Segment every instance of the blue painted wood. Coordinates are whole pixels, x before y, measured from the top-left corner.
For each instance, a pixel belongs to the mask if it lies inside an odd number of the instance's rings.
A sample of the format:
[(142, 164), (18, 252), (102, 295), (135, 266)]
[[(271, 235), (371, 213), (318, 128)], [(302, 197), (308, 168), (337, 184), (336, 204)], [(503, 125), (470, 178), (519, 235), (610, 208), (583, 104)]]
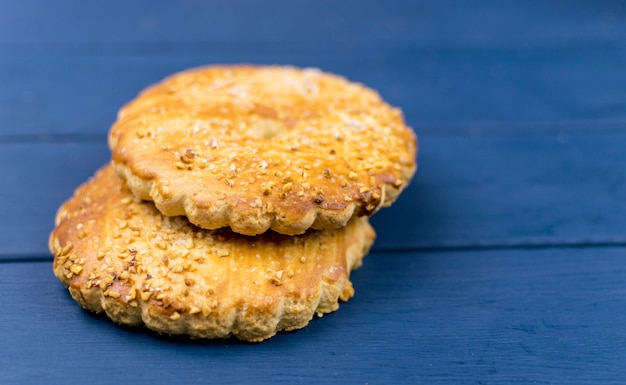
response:
[(509, 384), (513, 383), (572, 384), (621, 383), (626, 379), (624, 346), (626, 342), (626, 296), (620, 287), (626, 279), (626, 250), (622, 248), (568, 248), (555, 250), (525, 250), (417, 253), (374, 253), (366, 257), (363, 266), (352, 275), (357, 295), (335, 313), (313, 321), (306, 329), (281, 334), (261, 344), (246, 344), (233, 341), (210, 343), (193, 342), (179, 338), (164, 338), (143, 330), (120, 327), (80, 310), (52, 275), (49, 263), (0, 263), (0, 309), (0, 338), (3, 347), (0, 351), (0, 384), (78, 383), (104, 384), (119, 383), (176, 383), (203, 384), (217, 382), (222, 384), (259, 383), (291, 384), (316, 382), (333, 384), (424, 383), (454, 384), (461, 383)]
[(491, 44), (524, 46), (528, 44), (568, 44), (573, 42), (622, 41), (626, 36), (626, 15), (624, 3), (618, 0), (604, 0), (599, 2), (558, 0), (546, 1), (485, 0), (470, 2), (457, 0), (431, 1), (420, 0), (360, 1), (356, 0), (342, 1), (320, 0), (313, 2), (277, 0), (258, 2), (251, 0), (233, 0), (157, 2), (143, 1), (126, 2), (120, 0), (92, 3), (64, 0), (51, 3), (32, 0), (0, 2), (0, 43), (113, 43), (211, 41), (228, 43), (241, 42), (321, 44), (347, 47), (374, 43), (440, 45), (478, 45)]
[[(372, 222), (379, 232), (375, 247), (379, 250), (494, 247), (517, 245), (576, 244), (626, 244), (626, 235), (623, 224), (626, 217), (626, 132), (582, 132), (554, 131), (541, 133), (464, 136), (423, 135), (420, 140), (419, 170), (413, 183), (393, 206), (382, 210), (374, 216)], [(0, 212), (11, 220), (0, 221), (0, 259), (25, 258), (32, 254), (47, 256), (47, 238), (57, 206), (70, 196), (74, 188), (91, 176), (98, 167), (108, 161), (110, 155), (104, 138), (93, 142), (75, 143), (24, 143), (0, 144), (0, 180), (4, 188), (0, 191)]]
[(104, 134), (114, 120), (117, 110), (145, 87), (176, 71), (205, 64), (246, 62), (291, 64), (318, 67), (344, 75), (378, 89), (385, 99), (403, 109), (408, 122), (420, 132), (436, 132), (454, 130), (473, 130), (496, 125), (498, 130), (511, 130), (520, 125), (525, 128), (559, 124), (567, 127), (590, 123), (610, 126), (626, 120), (622, 90), (626, 88), (626, 77), (622, 76), (626, 63), (626, 51), (624, 47), (556, 47), (521, 50), (514, 48), (398, 49), (373, 47), (342, 52), (322, 47), (311, 49), (301, 48), (291, 51), (278, 47), (268, 50), (247, 44), (240, 49), (191, 47), (169, 52), (70, 54), (0, 55), (0, 141), (3, 135), (90, 133)]
[[(626, 6), (623, 1), (535, 0), (425, 1), (421, 0), (316, 2), (230, 0), (159, 2), (82, 2), (0, 1), (0, 236), (0, 384), (81, 383), (356, 383), (489, 383), (584, 384), (625, 382), (626, 306), (626, 235), (626, 171), (623, 97), (626, 56)], [(295, 333), (284, 333), (260, 345), (227, 342), (201, 343), (118, 326), (80, 310), (52, 275), (46, 242), (56, 207), (109, 156), (104, 137), (118, 107), (144, 86), (172, 72), (199, 64), (242, 61), (320, 66), (378, 88), (387, 100), (402, 107), (421, 139), (420, 169), (414, 183), (394, 206), (373, 217), (379, 234), (375, 250), (353, 276), (356, 297), (336, 312)]]
[(0, 212), (3, 219), (0, 223), (0, 260), (17, 258), (21, 259), (36, 256), (50, 258), (47, 248), (47, 236), (54, 226), (54, 216), (61, 203), (70, 197), (77, 186), (85, 181), (102, 165), (109, 161), (110, 154), (104, 136), (101, 141), (94, 143), (25, 143), (0, 144), (0, 184), (4, 187), (0, 188)]
[(398, 202), (397, 213), (382, 211), (374, 217), (373, 222), (383, 239), (394, 239), (386, 246), (425, 247), (467, 247), (519, 245), (542, 245), (564, 243), (581, 244), (626, 243), (623, 223), (626, 216), (626, 157), (624, 153), (624, 133), (585, 132), (581, 133), (563, 131), (540, 134), (490, 135), (472, 137), (422, 136), (418, 171), (414, 188)]

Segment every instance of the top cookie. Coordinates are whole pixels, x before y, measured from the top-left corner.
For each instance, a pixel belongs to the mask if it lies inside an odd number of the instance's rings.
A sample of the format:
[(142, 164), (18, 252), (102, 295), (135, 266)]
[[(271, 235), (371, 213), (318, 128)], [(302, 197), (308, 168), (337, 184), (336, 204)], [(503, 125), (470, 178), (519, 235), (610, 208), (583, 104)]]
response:
[(416, 137), (405, 124), (401, 111), (385, 103), (376, 92), (360, 84), (314, 69), (272, 66), (213, 66), (184, 71), (146, 89), (135, 99), (121, 109), (108, 135), (115, 171), (123, 178), (136, 196), (153, 202), (162, 213), (169, 216), (186, 215), (192, 223), (209, 230), (229, 226), (236, 232), (255, 236), (269, 229), (288, 235), (303, 234), (308, 228), (333, 229), (342, 227), (354, 216), (369, 216), (381, 207), (390, 205), (410, 180), (416, 169)]

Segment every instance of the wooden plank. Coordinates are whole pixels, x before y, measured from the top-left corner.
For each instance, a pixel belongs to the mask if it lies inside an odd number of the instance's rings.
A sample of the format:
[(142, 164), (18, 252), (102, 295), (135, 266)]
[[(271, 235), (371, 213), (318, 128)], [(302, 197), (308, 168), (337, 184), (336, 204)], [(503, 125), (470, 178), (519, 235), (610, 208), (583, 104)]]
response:
[(357, 295), (337, 312), (314, 321), (304, 330), (279, 335), (261, 344), (246, 344), (233, 341), (208, 343), (166, 338), (142, 330), (120, 327), (80, 310), (52, 275), (49, 263), (0, 263), (0, 309), (0, 340), (4, 341), (0, 354), (0, 382), (25, 384), (90, 382), (94, 384), (129, 383), (268, 383), (283, 384), (320, 382), (327, 383), (438, 383), (445, 384), (472, 383), (510, 384), (515, 382), (545, 384), (566, 382), (572, 384), (619, 383), (626, 377), (625, 352), (626, 299), (622, 287), (626, 277), (626, 248), (577, 249), (385, 254), (375, 253), (366, 257), (363, 266), (352, 275)]
[(626, 120), (621, 89), (626, 89), (626, 78), (621, 75), (626, 64), (626, 48), (612, 46), (587, 48), (574, 47), (520, 50), (516, 48), (426, 49), (366, 49), (341, 52), (319, 48), (313, 51), (302, 48), (290, 51), (276, 47), (270, 50), (249, 46), (232, 49), (225, 48), (207, 49), (193, 46), (167, 52), (101, 54), (97, 53), (69, 54), (6, 55), (0, 58), (0, 138), (7, 135), (31, 135), (105, 133), (112, 122), (118, 109), (146, 86), (176, 71), (205, 64), (248, 62), (313, 66), (344, 75), (378, 89), (385, 99), (403, 109), (408, 122), (420, 132), (438, 132), (452, 129), (471, 130), (496, 125), (501, 131), (520, 124), (526, 128), (549, 125), (612, 124)]
[(583, 244), (626, 243), (622, 222), (626, 216), (626, 158), (623, 150), (626, 139), (625, 133), (562, 132), (527, 135), (490, 135), (471, 137), (422, 137), (418, 173), (414, 184), (393, 208), (379, 213), (372, 219), (381, 237), (380, 247), (430, 248), (435, 247), (488, 247), (512, 245)]
[[(379, 235), (375, 248), (379, 250), (494, 247), (518, 245), (575, 244), (624, 244), (626, 239), (622, 224), (626, 214), (626, 160), (623, 150), (626, 146), (626, 132), (570, 132), (528, 135), (440, 136), (424, 135), (421, 139), (420, 165), (415, 181), (391, 208), (381, 210), (372, 218)], [(110, 158), (103, 138), (94, 143), (0, 143), (0, 171), (3, 187), (1, 191), (0, 210), (8, 220), (0, 221), (0, 242), (3, 246), (0, 259), (20, 258), (33, 254), (47, 256), (47, 238), (57, 207), (72, 194), (73, 189)]]
[(72, 195), (74, 188), (85, 181), (102, 165), (109, 161), (110, 155), (104, 138), (100, 143), (47, 143), (27, 144), (5, 143), (0, 146), (0, 180), (3, 186), (0, 190), (0, 210), (3, 220), (0, 225), (1, 260), (15, 258), (24, 258), (31, 254), (39, 256), (49, 256), (47, 249), (47, 236), (54, 226), (54, 217), (58, 206)]
[(322, 0), (314, 2), (231, 0), (204, 2), (190, 1), (162, 2), (158, 3), (143, 1), (129, 3), (120, 0), (103, 2), (97, 4), (72, 2), (67, 0), (51, 3), (32, 0), (0, 3), (0, 43), (117, 43), (215, 41), (227, 43), (246, 42), (271, 42), (276, 43), (295, 42), (349, 47), (358, 44), (386, 43), (397, 44), (452, 45), (517, 44), (522, 45), (601, 41), (622, 41), (626, 35), (624, 4), (619, 1), (604, 1), (596, 4), (583, 1), (550, 1), (532, 0), (523, 2), (490, 0), (469, 3), (453, 0), (435, 2), (404, 0), (381, 2), (343, 1), (339, 3), (329, 0)]

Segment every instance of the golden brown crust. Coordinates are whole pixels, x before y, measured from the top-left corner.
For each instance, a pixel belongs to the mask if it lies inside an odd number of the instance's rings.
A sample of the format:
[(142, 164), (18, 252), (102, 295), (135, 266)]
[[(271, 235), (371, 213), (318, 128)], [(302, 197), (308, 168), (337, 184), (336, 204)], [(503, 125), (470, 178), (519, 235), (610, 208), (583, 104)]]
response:
[(87, 183), (78, 188), (74, 196), (59, 209), (49, 245), (54, 257), (53, 271), (81, 306), (95, 312), (104, 312), (115, 322), (132, 325), (144, 324), (151, 329), (168, 334), (183, 334), (201, 338), (220, 338), (232, 335), (244, 340), (259, 341), (270, 337), (278, 331), (302, 328), (317, 314), (332, 312), (338, 308), (338, 300), (347, 300), (354, 294), (349, 279), (349, 272), (360, 265), (362, 258), (373, 242), (374, 233), (365, 218), (356, 219), (340, 230), (311, 231), (304, 235), (289, 237), (271, 232), (254, 238), (234, 233), (228, 229), (204, 230), (192, 225), (183, 217), (165, 217), (156, 210), (153, 204), (141, 201), (132, 195), (110, 166), (106, 166)]
[(385, 103), (376, 92), (361, 85), (317, 70), (288, 67), (214, 66), (186, 71), (175, 75), (145, 90), (133, 101), (120, 110), (117, 122), (110, 129), (109, 142), (117, 174), (126, 180), (135, 195), (147, 200), (153, 200), (160, 211), (169, 216), (186, 215), (192, 223), (207, 229), (229, 226), (238, 233), (256, 235), (269, 229), (288, 235), (300, 234), (309, 229), (334, 229), (342, 227), (354, 216), (369, 216), (381, 207), (390, 205), (409, 182), (416, 169), (416, 137), (405, 124), (401, 112)]

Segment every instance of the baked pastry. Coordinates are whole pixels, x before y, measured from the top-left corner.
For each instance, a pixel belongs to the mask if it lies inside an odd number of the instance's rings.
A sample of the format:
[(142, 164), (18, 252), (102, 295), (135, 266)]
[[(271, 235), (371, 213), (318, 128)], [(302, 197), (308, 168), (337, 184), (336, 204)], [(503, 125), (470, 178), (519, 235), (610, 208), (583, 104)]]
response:
[(166, 334), (182, 334), (202, 338), (223, 338), (231, 335), (247, 341), (260, 341), (270, 337), (278, 331), (302, 328), (317, 314), (330, 313), (338, 308), (338, 300), (347, 301), (354, 293), (349, 277), (350, 271), (360, 265), (362, 258), (373, 242), (374, 232), (366, 218), (356, 218), (339, 230), (309, 231), (305, 234), (291, 237), (270, 232), (253, 238), (235, 233), (228, 229), (204, 230), (190, 224), (185, 217), (165, 217), (149, 202), (143, 202), (132, 195), (110, 166), (106, 166), (77, 190), (74, 196), (60, 207), (56, 219), (56, 227), (50, 235), (49, 246), (54, 256), (53, 270), (77, 302), (86, 309), (96, 312), (104, 312), (115, 322), (131, 325), (145, 324), (149, 328)]
[(117, 174), (125, 180), (134, 194), (144, 200), (153, 200), (157, 208), (167, 216), (186, 215), (191, 222), (202, 228), (213, 229), (229, 226), (237, 233), (256, 236), (270, 229), (283, 234), (292, 235), (304, 233), (308, 229), (338, 229), (355, 216), (370, 216), (382, 206), (389, 206), (411, 179), (416, 169), (416, 137), (405, 124), (401, 111), (386, 104), (376, 92), (364, 86), (318, 70), (275, 66), (241, 66), (212, 66), (180, 72), (146, 89), (134, 100), (121, 109), (109, 133), (109, 144)]

